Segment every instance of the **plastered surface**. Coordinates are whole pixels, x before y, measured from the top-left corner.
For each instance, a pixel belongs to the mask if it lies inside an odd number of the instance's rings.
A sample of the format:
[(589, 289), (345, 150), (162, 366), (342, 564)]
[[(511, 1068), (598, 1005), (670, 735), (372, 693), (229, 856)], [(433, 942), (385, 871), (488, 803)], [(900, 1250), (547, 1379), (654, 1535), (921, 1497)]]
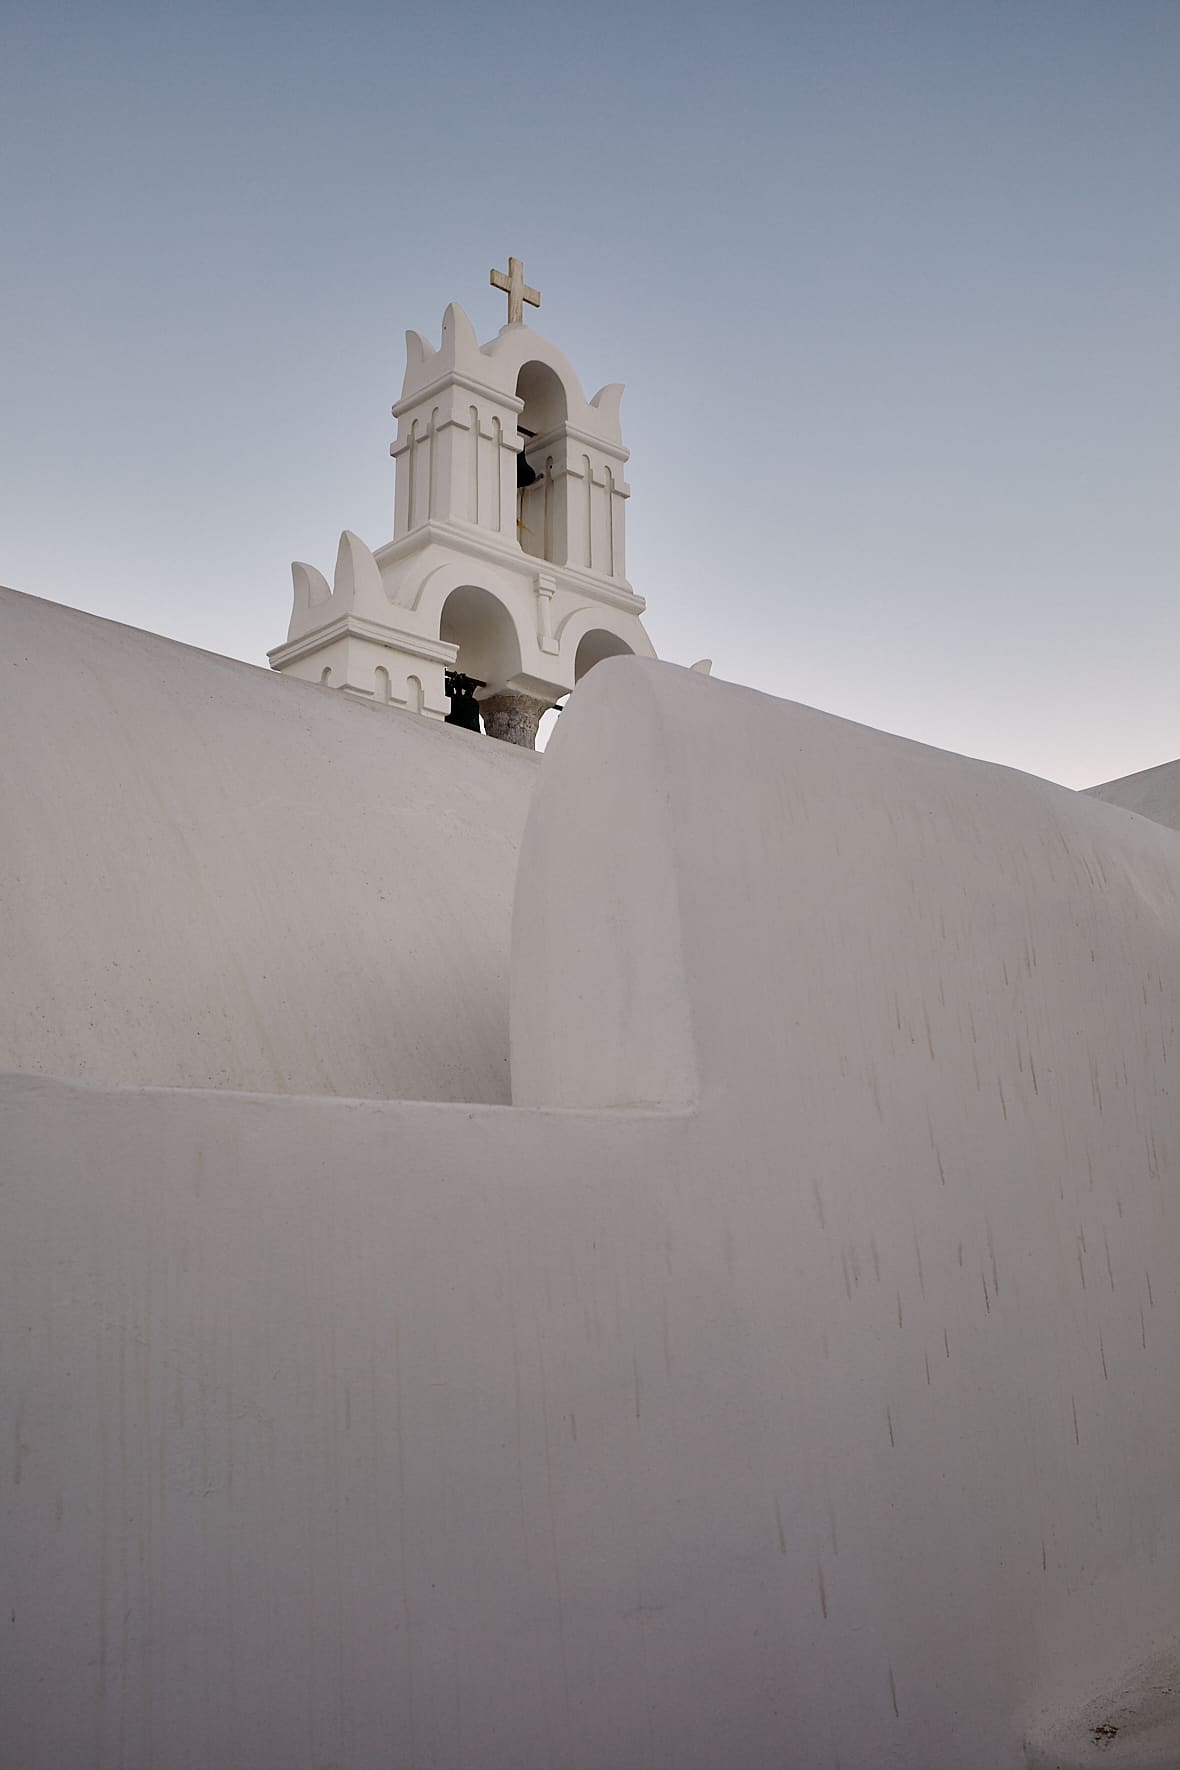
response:
[(0, 730), (0, 1068), (104, 1082), (411, 1098), (506, 1100), (508, 931), (518, 845), (538, 758), (389, 708), (378, 708), (29, 597), (0, 590)]
[(14, 1619), (0, 1635), (6, 1739), (29, 1770), (410, 1765), (947, 1770), (1176, 1762), (1180, 1733), (1173, 1675), (1180, 1627), (1180, 1420), (1174, 1049), (1180, 993), (1180, 850), (1174, 832), (1043, 782), (935, 752), (664, 665), (606, 661), (578, 689), (549, 748), (522, 849), (513, 928), (512, 1107), (101, 1090), (18, 1077), (6, 1085), (0, 1329), (12, 1350), (4, 1554)]
[(1180, 762), (1174, 761), (1088, 789), (1089, 795), (1111, 804), (1118, 805), (1174, 829), (1180, 829)]

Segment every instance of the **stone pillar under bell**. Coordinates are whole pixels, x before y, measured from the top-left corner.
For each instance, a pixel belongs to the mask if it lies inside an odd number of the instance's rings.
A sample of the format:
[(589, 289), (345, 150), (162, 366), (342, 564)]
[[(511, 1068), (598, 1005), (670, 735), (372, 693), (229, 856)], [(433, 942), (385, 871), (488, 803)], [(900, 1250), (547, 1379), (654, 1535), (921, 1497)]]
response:
[(534, 749), (540, 718), (553, 702), (515, 691), (503, 691), (482, 699), (479, 704), (487, 735), (529, 749)]

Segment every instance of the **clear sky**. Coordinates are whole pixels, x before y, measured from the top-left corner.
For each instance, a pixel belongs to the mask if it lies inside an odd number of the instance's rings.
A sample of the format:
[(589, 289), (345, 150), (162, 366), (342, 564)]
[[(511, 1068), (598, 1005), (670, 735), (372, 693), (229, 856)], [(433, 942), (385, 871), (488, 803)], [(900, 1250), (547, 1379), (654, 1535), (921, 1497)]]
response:
[(3, 213), (0, 582), (255, 662), (286, 636), (292, 557), (331, 571), (342, 527), (378, 546), (392, 531), (391, 403), (400, 392), (406, 326), (437, 336), (445, 303), (460, 300), (485, 338), (505, 319), (487, 272), (515, 253), (544, 300), (530, 320), (570, 354), (588, 390), (621, 379), (630, 482), (629, 567), (657, 651), (685, 663), (710, 654), (718, 674), (934, 743), (1083, 785), (1180, 756), (1178, 472), (1180, 0), (808, 0), (808, 4), (455, 4), (0, 0), (0, 187)]

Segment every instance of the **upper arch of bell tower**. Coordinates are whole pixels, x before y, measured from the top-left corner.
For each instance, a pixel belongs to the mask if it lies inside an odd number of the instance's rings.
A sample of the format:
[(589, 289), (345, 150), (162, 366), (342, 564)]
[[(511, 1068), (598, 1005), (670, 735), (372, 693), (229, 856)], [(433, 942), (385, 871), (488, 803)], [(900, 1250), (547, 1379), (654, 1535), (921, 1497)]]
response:
[(568, 422), (621, 449), (620, 404), (624, 389), (621, 383), (606, 384), (588, 401), (579, 376), (566, 355), (551, 341), (522, 322), (503, 326), (495, 337), (481, 347), (469, 317), (458, 303), (451, 303), (444, 313), (440, 344), (436, 348), (419, 331), (406, 331), (406, 366), (401, 397), (393, 409), (396, 417), (402, 409), (432, 395), (449, 376), (457, 376), (503, 396), (513, 394), (522, 368), (532, 361), (551, 369), (565, 391)]

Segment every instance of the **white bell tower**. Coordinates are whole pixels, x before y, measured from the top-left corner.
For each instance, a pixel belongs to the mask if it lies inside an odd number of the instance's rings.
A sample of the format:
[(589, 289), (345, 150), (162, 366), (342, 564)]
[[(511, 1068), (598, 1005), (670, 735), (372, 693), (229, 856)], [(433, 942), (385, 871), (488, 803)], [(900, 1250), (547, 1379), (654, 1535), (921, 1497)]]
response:
[(492, 284), (508, 293), (508, 323), (483, 347), (461, 307), (448, 306), (437, 350), (417, 333), (407, 332), (407, 362), (395, 439), (396, 485), (393, 538), (374, 553), (348, 531), (342, 536), (333, 586), (313, 566), (293, 565), (294, 606), (287, 642), (268, 654), (272, 667), (367, 698), (467, 725), (477, 724), (475, 704), (489, 734), (532, 747), (540, 716), (601, 658), (620, 653), (655, 655), (640, 620), (645, 606), (625, 578), (626, 451), (618, 426), (622, 385), (608, 385), (587, 402), (574, 370), (561, 351), (523, 323), (523, 303), (540, 306), (540, 294), (524, 285), (522, 263), (510, 257), (508, 273), (491, 272)]

